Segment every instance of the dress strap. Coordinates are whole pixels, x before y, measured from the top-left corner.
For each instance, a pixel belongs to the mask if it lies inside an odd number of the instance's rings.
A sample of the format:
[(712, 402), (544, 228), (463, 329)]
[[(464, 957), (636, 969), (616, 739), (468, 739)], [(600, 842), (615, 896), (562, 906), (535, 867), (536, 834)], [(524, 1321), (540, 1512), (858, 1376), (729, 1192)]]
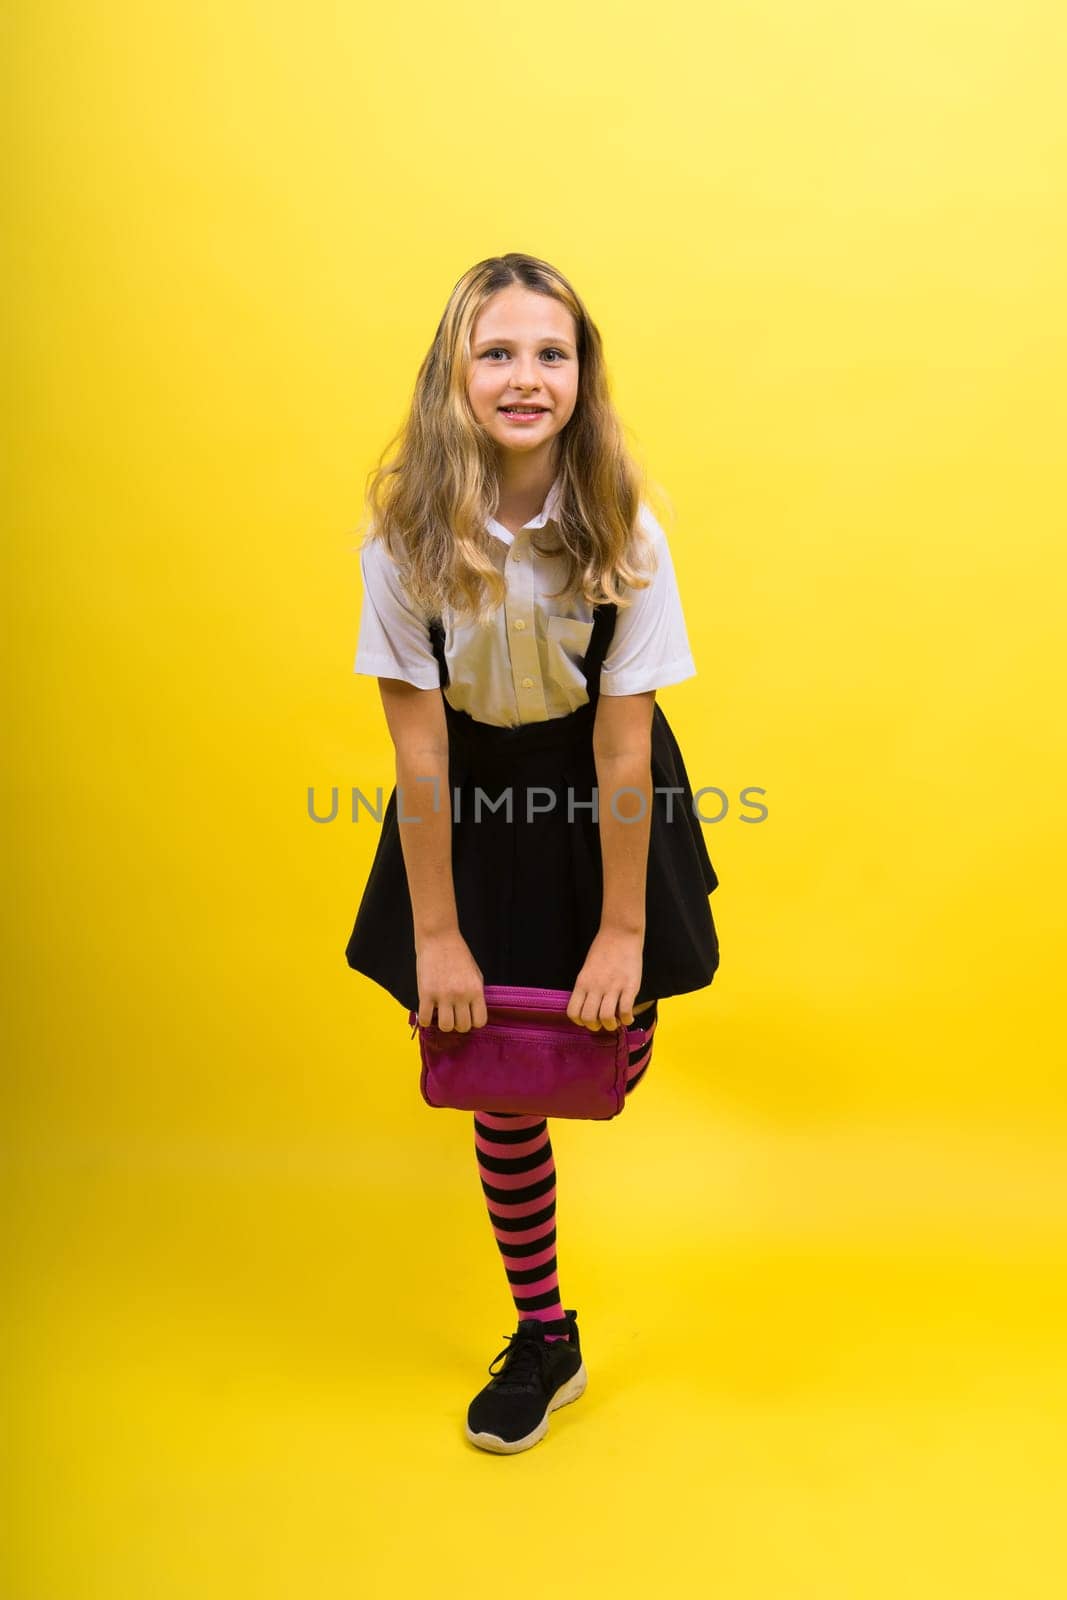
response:
[(617, 606), (613, 603), (601, 603), (594, 608), (593, 630), (582, 665), (590, 701), (594, 702), (598, 699), (601, 667), (613, 637), (617, 616)]
[(439, 671), (439, 682), (442, 690), (449, 685), (450, 680), (445, 653), (445, 639), (443, 622), (439, 616), (430, 619), (428, 625), (429, 635), (432, 649), (438, 663)]

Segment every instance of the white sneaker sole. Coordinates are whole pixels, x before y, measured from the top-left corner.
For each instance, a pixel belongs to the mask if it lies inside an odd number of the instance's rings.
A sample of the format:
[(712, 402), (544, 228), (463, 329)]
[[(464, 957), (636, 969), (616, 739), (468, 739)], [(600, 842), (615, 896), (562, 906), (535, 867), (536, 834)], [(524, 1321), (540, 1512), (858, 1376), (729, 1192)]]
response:
[(577, 1372), (553, 1395), (540, 1422), (529, 1434), (515, 1441), (507, 1441), (494, 1434), (483, 1432), (474, 1432), (465, 1424), (465, 1432), (467, 1439), (476, 1446), (494, 1453), (515, 1453), (533, 1446), (543, 1438), (548, 1430), (550, 1413), (580, 1397), (587, 1385), (587, 1370), (583, 1361)]

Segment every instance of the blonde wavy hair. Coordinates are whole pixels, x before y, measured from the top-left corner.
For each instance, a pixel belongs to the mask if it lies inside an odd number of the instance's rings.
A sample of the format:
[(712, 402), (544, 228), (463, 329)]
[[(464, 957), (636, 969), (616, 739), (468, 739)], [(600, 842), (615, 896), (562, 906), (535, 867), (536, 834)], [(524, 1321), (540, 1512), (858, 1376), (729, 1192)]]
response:
[(366, 492), (366, 539), (381, 539), (397, 566), (411, 603), (427, 618), (439, 617), (447, 606), (484, 624), (506, 597), (507, 583), (491, 556), (495, 540), (485, 523), (498, 509), (496, 445), (473, 413), (467, 390), (473, 328), (480, 312), (494, 294), (514, 283), (557, 300), (567, 308), (575, 322), (579, 376), (574, 412), (557, 438), (560, 497), (556, 517), (530, 537), (539, 552), (563, 557), (566, 582), (554, 597), (569, 600), (581, 593), (590, 605), (608, 602), (629, 606), (625, 588), (646, 588), (656, 559), (638, 519), (647, 477), (625, 442), (624, 428), (611, 402), (600, 333), (578, 295), (559, 271), (539, 258), (515, 252), (482, 260), (465, 272), (453, 289), (417, 377), (409, 413), (369, 474)]

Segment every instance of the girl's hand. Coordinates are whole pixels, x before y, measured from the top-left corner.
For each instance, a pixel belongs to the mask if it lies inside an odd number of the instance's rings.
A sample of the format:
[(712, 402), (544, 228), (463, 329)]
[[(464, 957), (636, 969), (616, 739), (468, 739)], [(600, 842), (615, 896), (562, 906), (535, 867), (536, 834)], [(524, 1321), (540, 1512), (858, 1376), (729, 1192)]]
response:
[(595, 1032), (602, 1027), (613, 1031), (621, 1024), (628, 1026), (634, 1022), (633, 1006), (642, 976), (644, 933), (602, 927), (594, 939), (578, 977), (567, 1008), (567, 1016)]
[(437, 1009), (437, 1026), (444, 1031), (469, 1031), (472, 1026), (481, 1027), (487, 1022), (487, 1012), (483, 991), (483, 976), (466, 942), (457, 928), (449, 932), (425, 937), (416, 941), (416, 967), (419, 998), (418, 1023), (427, 1026), (433, 1019), (433, 1010)]

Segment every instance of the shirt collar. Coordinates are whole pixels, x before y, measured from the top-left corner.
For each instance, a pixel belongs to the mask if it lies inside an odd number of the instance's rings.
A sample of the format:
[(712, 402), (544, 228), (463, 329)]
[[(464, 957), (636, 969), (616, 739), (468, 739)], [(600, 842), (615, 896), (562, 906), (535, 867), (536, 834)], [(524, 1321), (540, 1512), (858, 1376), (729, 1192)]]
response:
[[(561, 477), (557, 476), (547, 494), (540, 512), (523, 526), (523, 531), (542, 528), (547, 521), (554, 518), (557, 512), (561, 495)], [(514, 539), (513, 533), (491, 516), (486, 524), (488, 530), (504, 543), (511, 544)]]

